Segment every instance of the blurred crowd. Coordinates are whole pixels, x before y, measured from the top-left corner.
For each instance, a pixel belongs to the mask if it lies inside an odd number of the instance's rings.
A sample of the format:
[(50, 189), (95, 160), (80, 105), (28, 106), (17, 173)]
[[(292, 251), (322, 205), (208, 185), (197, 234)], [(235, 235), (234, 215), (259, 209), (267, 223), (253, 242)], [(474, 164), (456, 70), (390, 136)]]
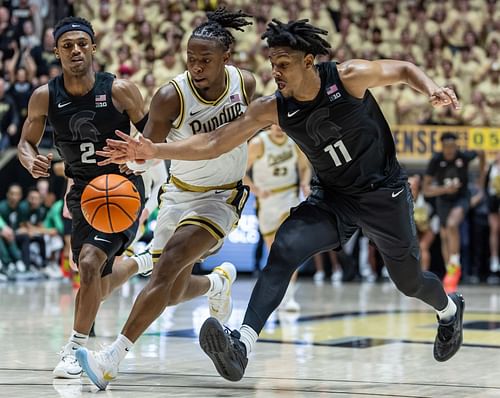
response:
[[(373, 89), (390, 125), (420, 124), (500, 126), (500, 1), (494, 0), (328, 0), (234, 0), (230, 1), (204, 0), (0, 0), (0, 153), (17, 145), (23, 123), (27, 115), (27, 106), (32, 91), (61, 72), (60, 66), (53, 53), (52, 27), (59, 19), (69, 15), (81, 16), (92, 22), (96, 36), (95, 70), (104, 70), (133, 81), (140, 87), (147, 108), (156, 89), (185, 70), (185, 54), (190, 32), (205, 19), (205, 12), (223, 5), (233, 9), (241, 9), (254, 16), (253, 25), (246, 27), (244, 32), (233, 32), (236, 41), (231, 62), (254, 73), (257, 80), (256, 95), (270, 95), (276, 88), (267, 59), (268, 49), (260, 37), (271, 17), (281, 20), (308, 18), (311, 23), (328, 31), (328, 39), (332, 47), (329, 55), (319, 59), (342, 61), (353, 58), (375, 59), (388, 58), (411, 61), (424, 69), (438, 84), (453, 87), (463, 106), (457, 111), (450, 107), (435, 109), (429, 106), (427, 98), (404, 85)], [(7, 197), (0, 205), (0, 261), (7, 273), (24, 272), (32, 264), (55, 269), (46, 273), (56, 275), (55, 266), (59, 261), (55, 253), (62, 253), (64, 242), (56, 244), (55, 236), (64, 237), (61, 224), (51, 220), (50, 213), (62, 212), (60, 197), (48, 195), (42, 181), (38, 187), (25, 192), (19, 187), (10, 188)], [(40, 147), (52, 148), (51, 129), (48, 125)], [(337, 272), (335, 279), (339, 281), (340, 259), (328, 256)], [(20, 206), (15, 220), (10, 220), (8, 208)], [(377, 270), (377, 255), (371, 252), (371, 270)], [(488, 210), (478, 222), (488, 223)], [(354, 274), (373, 274), (358, 269)], [(318, 258), (316, 262), (319, 272), (323, 269)]]
[[(439, 84), (453, 86), (463, 105), (459, 111), (450, 107), (434, 110), (428, 106), (427, 98), (415, 92), (406, 85), (373, 90), (390, 124), (417, 124), (421, 123), (496, 126), (500, 125), (500, 2), (493, 0), (408, 0), (403, 2), (395, 0), (280, 0), (265, 0), (257, 2), (248, 0), (219, 1), (197, 0), (82, 0), (76, 1), (13, 0), (0, 2), (0, 150), (16, 145), (26, 113), (29, 96), (35, 88), (60, 72), (60, 68), (53, 54), (52, 27), (56, 20), (71, 13), (89, 19), (94, 27), (98, 48), (95, 60), (96, 70), (104, 69), (123, 78), (129, 78), (140, 86), (147, 107), (155, 90), (185, 69), (185, 53), (190, 31), (205, 18), (205, 11), (221, 5), (242, 9), (255, 17), (254, 23), (243, 32), (235, 32), (236, 42), (232, 62), (255, 73), (257, 80), (257, 95), (268, 95), (276, 90), (267, 58), (267, 48), (260, 38), (270, 17), (282, 20), (308, 18), (315, 25), (328, 31), (328, 39), (332, 46), (330, 54), (322, 59), (342, 61), (352, 58), (376, 59), (389, 58), (411, 61), (424, 68)], [(50, 134), (46, 134), (47, 145), (50, 146)]]

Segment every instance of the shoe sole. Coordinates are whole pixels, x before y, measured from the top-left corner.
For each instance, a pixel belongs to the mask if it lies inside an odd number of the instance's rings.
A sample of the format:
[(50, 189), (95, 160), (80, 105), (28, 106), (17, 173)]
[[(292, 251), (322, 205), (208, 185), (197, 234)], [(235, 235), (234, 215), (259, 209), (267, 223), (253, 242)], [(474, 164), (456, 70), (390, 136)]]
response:
[(81, 348), (77, 350), (75, 355), (80, 365), (91, 381), (101, 390), (105, 390), (109, 382), (104, 381), (97, 377), (97, 376), (92, 370), (89, 363), (88, 358), (88, 353), (86, 349)]
[(450, 351), (447, 355), (441, 358), (436, 358), (436, 356), (434, 356), (436, 360), (440, 362), (444, 362), (450, 359), (457, 353), (461, 346), (463, 342), (463, 315), (465, 306), (465, 302), (462, 295), (458, 294), (455, 294), (455, 298), (456, 296), (460, 303), (455, 302), (455, 300), (451, 299), (457, 304), (457, 308), (459, 306), (460, 308), (458, 313), (460, 317), (460, 336), (459, 343), (454, 350)]
[(228, 344), (226, 335), (219, 321), (214, 318), (208, 318), (204, 323), (200, 331), (199, 342), (202, 349), (214, 364), (218, 373), (224, 378), (230, 381), (239, 381), (243, 376), (243, 374), (233, 372), (224, 365), (224, 358), (228, 350)]
[(73, 374), (65, 371), (59, 371), (55, 369), (54, 368), (53, 375), (55, 378), (66, 379), (76, 379), (80, 378), (83, 372), (81, 371), (78, 373)]

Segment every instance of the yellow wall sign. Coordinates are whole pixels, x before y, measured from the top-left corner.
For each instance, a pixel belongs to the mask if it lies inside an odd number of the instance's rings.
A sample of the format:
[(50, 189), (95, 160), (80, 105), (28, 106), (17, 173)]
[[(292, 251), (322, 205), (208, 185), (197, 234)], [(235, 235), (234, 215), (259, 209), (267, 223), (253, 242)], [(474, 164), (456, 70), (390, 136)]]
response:
[(497, 151), (500, 151), (500, 128), (457, 126), (410, 125), (397, 125), (392, 128), (398, 158), (402, 161), (428, 161), (434, 152), (441, 151), (441, 144), (440, 140), (442, 133), (449, 132), (455, 133), (458, 137), (458, 144), (461, 150), (485, 150), (487, 154), (488, 159), (492, 159)]

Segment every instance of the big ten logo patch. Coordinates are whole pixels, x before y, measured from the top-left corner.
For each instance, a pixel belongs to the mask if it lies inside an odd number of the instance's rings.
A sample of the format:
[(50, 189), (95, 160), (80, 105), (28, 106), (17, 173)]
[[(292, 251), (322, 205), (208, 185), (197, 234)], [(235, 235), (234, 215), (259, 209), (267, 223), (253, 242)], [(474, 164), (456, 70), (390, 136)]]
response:
[(326, 88), (326, 94), (327, 94), (330, 101), (331, 102), (335, 101), (336, 100), (341, 97), (341, 93), (339, 92), (338, 87), (336, 84), (333, 84)]

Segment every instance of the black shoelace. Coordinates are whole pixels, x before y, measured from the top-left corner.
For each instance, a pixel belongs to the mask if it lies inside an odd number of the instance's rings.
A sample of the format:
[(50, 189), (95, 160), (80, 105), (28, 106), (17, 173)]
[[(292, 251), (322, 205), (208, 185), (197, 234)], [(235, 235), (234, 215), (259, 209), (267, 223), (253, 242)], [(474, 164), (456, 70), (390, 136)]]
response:
[(230, 336), (230, 343), (232, 347), (241, 354), (243, 358), (246, 358), (246, 349), (245, 345), (240, 341), (241, 334), (237, 329), (232, 330), (226, 326), (224, 326), (224, 332)]

